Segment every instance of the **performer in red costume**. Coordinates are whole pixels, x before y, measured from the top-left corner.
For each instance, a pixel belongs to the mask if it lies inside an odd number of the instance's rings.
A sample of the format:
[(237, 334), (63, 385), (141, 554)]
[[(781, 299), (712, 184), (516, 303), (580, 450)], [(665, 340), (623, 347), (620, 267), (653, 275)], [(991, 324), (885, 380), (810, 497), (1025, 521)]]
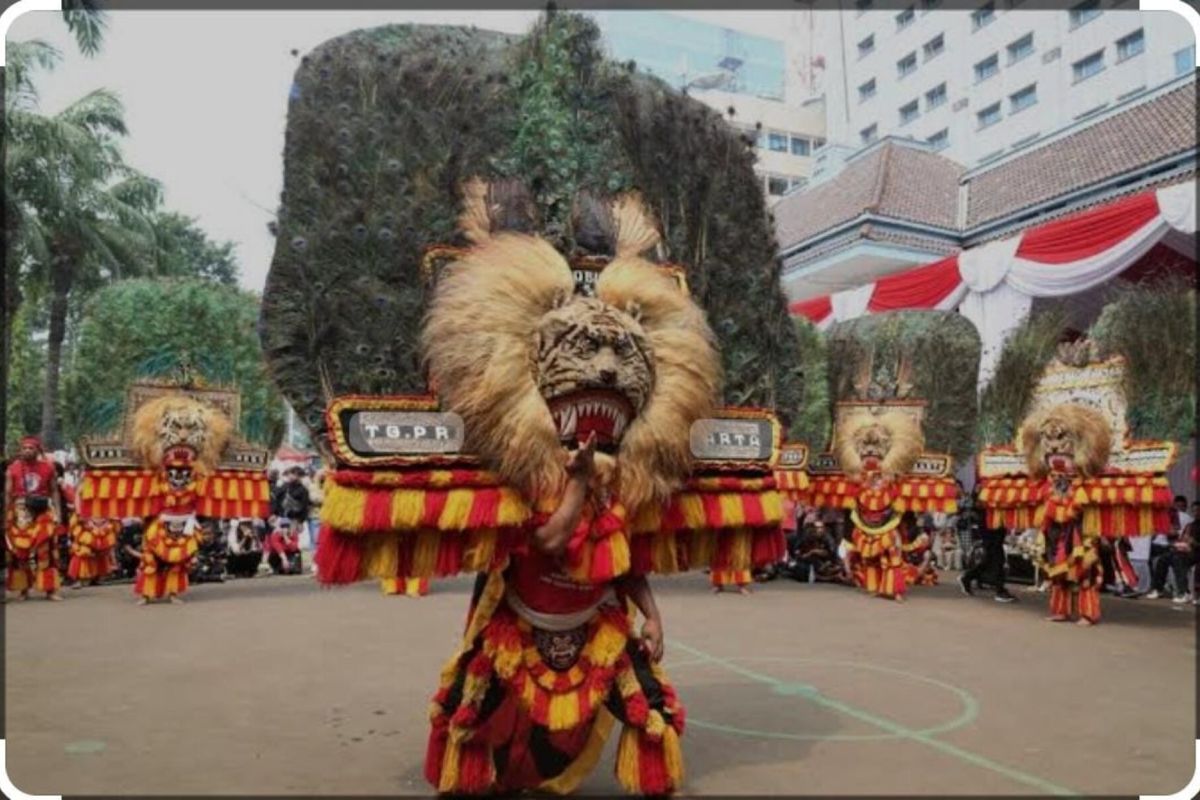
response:
[(85, 582), (95, 586), (114, 569), (114, 558), (113, 551), (117, 542), (118, 525), (116, 521), (107, 519), (81, 519), (74, 515), (70, 526), (71, 544), (71, 556), (68, 566), (68, 577), (73, 581), (72, 588), (79, 589)]
[(1173, 442), (1131, 440), (1124, 414), (1125, 359), (1120, 354), (1101, 359), (1093, 342), (1083, 340), (1062, 345), (1034, 388), (1015, 444), (986, 447), (979, 460), (980, 504), (987, 510), (988, 528), (1039, 529), (1036, 562), (1050, 584), (1050, 621), (1092, 626), (1101, 620), (1100, 587), (1103, 581), (1100, 546), (1102, 536), (1115, 543), (1122, 536), (1146, 535), (1167, 528), (1171, 494), (1165, 473), (1173, 463), (1177, 447)]
[(17, 593), (22, 600), (27, 599), (30, 587), (43, 591), (49, 600), (61, 600), (58, 592), (61, 582), (57, 561), (56, 542), (60, 518), (60, 496), (54, 464), (45, 456), (40, 439), (34, 435), (21, 438), (19, 456), (6, 469), (6, 496), (9, 502), (10, 513), (6, 525), (6, 543), (9, 558), (6, 589)]

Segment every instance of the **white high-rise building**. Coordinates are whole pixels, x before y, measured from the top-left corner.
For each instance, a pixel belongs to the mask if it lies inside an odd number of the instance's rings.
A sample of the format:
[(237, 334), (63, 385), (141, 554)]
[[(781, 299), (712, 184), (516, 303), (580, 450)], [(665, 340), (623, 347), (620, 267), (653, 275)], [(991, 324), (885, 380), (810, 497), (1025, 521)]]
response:
[(825, 143), (824, 107), (817, 97), (805, 101), (804, 94), (814, 94), (820, 69), (808, 59), (805, 44), (813, 38), (813, 18), (797, 13), (775, 15), (792, 23), (775, 36), (764, 36), (664, 11), (594, 11), (592, 15), (601, 29), (609, 56), (620, 61), (633, 60), (639, 68), (665, 81), (722, 114), (732, 127), (750, 136), (756, 142), (756, 171), (770, 204), (806, 181), (813, 168), (815, 154)]
[(1114, 106), (1195, 69), (1195, 40), (1191, 29), (1171, 12), (1140, 12), (1132, 1), (1083, 0), (1068, 10), (1038, 9), (1035, 2), (1019, 0), (987, 0), (972, 10), (943, 10), (941, 0), (915, 0), (900, 9), (876, 10), (874, 0), (859, 0), (840, 9), (813, 12), (819, 50), (829, 68), (824, 80), (828, 140), (853, 150), (888, 135), (929, 143), (943, 155), (970, 168), (985, 164), (1076, 122), (1098, 116)]

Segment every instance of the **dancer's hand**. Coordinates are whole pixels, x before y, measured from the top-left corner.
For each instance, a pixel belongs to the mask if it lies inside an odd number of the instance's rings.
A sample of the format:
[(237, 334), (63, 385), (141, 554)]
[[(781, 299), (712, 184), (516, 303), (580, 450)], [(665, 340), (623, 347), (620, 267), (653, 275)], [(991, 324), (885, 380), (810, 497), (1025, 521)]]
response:
[(653, 662), (660, 662), (664, 653), (664, 638), (661, 623), (658, 619), (647, 619), (641, 628), (642, 645)]
[(566, 466), (566, 471), (570, 477), (581, 479), (585, 482), (590, 479), (594, 470), (594, 457), (596, 445), (596, 436), (593, 430), (582, 445), (569, 454)]

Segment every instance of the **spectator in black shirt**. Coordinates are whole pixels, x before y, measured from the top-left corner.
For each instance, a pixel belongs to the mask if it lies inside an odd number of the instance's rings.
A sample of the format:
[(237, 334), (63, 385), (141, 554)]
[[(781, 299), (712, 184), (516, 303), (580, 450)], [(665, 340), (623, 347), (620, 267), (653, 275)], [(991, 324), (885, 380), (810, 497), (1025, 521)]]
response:
[(312, 503), (308, 490), (300, 479), (304, 472), (303, 466), (290, 467), (285, 471), (282, 482), (273, 490), (271, 507), (273, 518), (289, 520), (294, 523), (306, 524)]

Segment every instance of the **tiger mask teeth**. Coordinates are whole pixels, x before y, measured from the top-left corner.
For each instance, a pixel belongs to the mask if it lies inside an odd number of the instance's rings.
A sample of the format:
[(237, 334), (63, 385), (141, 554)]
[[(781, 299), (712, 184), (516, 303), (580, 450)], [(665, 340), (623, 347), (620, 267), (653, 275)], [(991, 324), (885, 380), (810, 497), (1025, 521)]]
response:
[(607, 390), (585, 390), (557, 396), (549, 401), (552, 416), (561, 442), (572, 448), (594, 434), (598, 448), (604, 451), (612, 451), (616, 449), (634, 414), (631, 402), (618, 392)]

